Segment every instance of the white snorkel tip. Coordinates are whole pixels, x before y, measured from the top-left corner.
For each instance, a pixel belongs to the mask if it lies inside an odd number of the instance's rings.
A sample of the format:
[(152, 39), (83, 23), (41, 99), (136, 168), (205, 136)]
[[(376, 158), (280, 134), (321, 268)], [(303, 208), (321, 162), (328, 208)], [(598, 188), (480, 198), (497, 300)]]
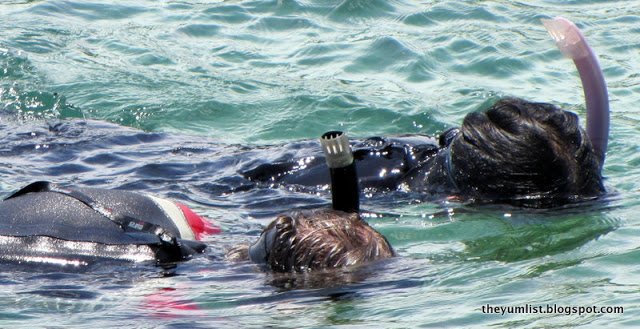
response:
[(562, 17), (557, 17), (552, 19), (541, 19), (542, 23), (556, 44), (559, 49), (565, 56), (574, 60), (587, 57), (589, 55), (588, 46), (586, 43), (585, 39), (581, 32), (574, 23)]
[(340, 131), (331, 131), (322, 135), (320, 139), (321, 146), (326, 159), (327, 165), (331, 168), (338, 168), (345, 167), (352, 164), (354, 160), (352, 152), (347, 135)]

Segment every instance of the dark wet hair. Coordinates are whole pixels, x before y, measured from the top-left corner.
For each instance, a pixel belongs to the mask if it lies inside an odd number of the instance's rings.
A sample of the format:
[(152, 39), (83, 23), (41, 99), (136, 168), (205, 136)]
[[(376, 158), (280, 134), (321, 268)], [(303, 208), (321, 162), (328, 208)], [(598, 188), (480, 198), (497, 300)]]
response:
[[(265, 228), (260, 239), (256, 244), (265, 244), (257, 246), (264, 249), (264, 253), (260, 252), (259, 260), (252, 254), (251, 259), (256, 262), (265, 263), (270, 270), (277, 272), (302, 272), (310, 270), (338, 268), (347, 266), (358, 265), (375, 260), (395, 256), (394, 251), (384, 236), (371, 227), (356, 213), (349, 213), (328, 209), (318, 209), (314, 210), (296, 211), (289, 214), (280, 215)], [(233, 253), (249, 258), (247, 252), (235, 250)]]
[(600, 171), (601, 165), (585, 132), (579, 125), (577, 115), (546, 103), (535, 103), (516, 98), (505, 98), (497, 102), (486, 111), (471, 113), (465, 117), (459, 135), (450, 142), (450, 164), (454, 182), (462, 195), (487, 201), (505, 201), (519, 205), (539, 207), (556, 205), (578, 199), (591, 198), (604, 193)]

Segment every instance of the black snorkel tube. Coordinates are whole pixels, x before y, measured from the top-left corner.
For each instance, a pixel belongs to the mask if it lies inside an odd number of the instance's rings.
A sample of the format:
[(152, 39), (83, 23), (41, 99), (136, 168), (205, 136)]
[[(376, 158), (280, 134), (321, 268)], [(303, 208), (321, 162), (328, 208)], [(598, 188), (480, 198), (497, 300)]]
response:
[[(360, 193), (355, 163), (350, 145), (347, 137), (343, 132), (337, 131), (331, 131), (322, 135), (320, 139), (321, 147), (325, 155), (331, 178), (332, 206), (334, 210), (342, 211), (350, 213), (359, 213), (359, 201)], [(272, 225), (271, 229), (263, 231), (259, 239), (249, 247), (248, 252), (249, 257), (253, 262), (260, 263), (264, 263), (268, 261), (270, 251), (275, 243), (278, 225)]]
[(331, 131), (322, 135), (320, 139), (321, 147), (325, 155), (327, 164), (330, 170), (331, 182), (332, 204), (333, 209), (336, 210), (355, 213), (359, 212), (359, 204), (360, 192), (356, 167), (351, 148), (349, 144), (348, 137), (342, 131)]
[(574, 23), (562, 17), (556, 17), (552, 19), (543, 19), (542, 23), (556, 43), (563, 54), (573, 60), (581, 79), (586, 104), (587, 116), (587, 126), (586, 130), (595, 152), (599, 156), (601, 170), (604, 163), (608, 142), (610, 114), (606, 83), (595, 54), (583, 35)]

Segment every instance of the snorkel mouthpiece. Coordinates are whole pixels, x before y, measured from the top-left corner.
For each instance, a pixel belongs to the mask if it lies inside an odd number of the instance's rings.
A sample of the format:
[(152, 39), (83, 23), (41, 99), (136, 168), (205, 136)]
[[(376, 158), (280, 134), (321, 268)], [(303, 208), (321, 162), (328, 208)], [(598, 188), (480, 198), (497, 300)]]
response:
[(326, 162), (330, 171), (331, 181), (332, 203), (333, 209), (348, 212), (359, 212), (359, 192), (358, 180), (355, 163), (348, 138), (343, 132), (337, 131), (331, 131), (322, 135), (320, 139), (321, 146), (326, 158)]
[(600, 160), (600, 169), (603, 166), (607, 149), (609, 130), (609, 104), (606, 84), (596, 56), (581, 32), (574, 23), (562, 17), (557, 17), (552, 19), (542, 19), (543, 24), (563, 54), (573, 60), (581, 79), (585, 98), (587, 113), (587, 133), (594, 149)]

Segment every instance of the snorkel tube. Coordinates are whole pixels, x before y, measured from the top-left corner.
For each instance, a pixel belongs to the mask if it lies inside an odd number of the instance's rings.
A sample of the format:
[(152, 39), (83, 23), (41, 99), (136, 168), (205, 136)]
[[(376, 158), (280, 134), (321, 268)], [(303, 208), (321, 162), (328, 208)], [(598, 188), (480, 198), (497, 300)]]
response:
[(331, 131), (322, 135), (320, 139), (321, 146), (326, 158), (326, 162), (330, 170), (331, 182), (332, 204), (333, 209), (348, 212), (359, 212), (359, 194), (358, 178), (355, 163), (348, 138), (343, 132), (337, 131)]
[(586, 103), (587, 117), (587, 134), (600, 161), (600, 169), (602, 169), (607, 149), (609, 130), (609, 104), (606, 84), (596, 56), (583, 35), (574, 23), (562, 17), (558, 17), (551, 19), (543, 19), (542, 23), (563, 54), (573, 60), (581, 79)]
[[(322, 135), (320, 139), (321, 147), (325, 155), (331, 178), (332, 206), (334, 210), (342, 211), (350, 213), (359, 213), (359, 188), (355, 162), (347, 136), (343, 132), (337, 131), (331, 131)], [(260, 263), (264, 263), (268, 261), (269, 253), (277, 239), (277, 235), (278, 225), (273, 225), (267, 230), (263, 231), (259, 239), (248, 248), (248, 256), (253, 262)]]

